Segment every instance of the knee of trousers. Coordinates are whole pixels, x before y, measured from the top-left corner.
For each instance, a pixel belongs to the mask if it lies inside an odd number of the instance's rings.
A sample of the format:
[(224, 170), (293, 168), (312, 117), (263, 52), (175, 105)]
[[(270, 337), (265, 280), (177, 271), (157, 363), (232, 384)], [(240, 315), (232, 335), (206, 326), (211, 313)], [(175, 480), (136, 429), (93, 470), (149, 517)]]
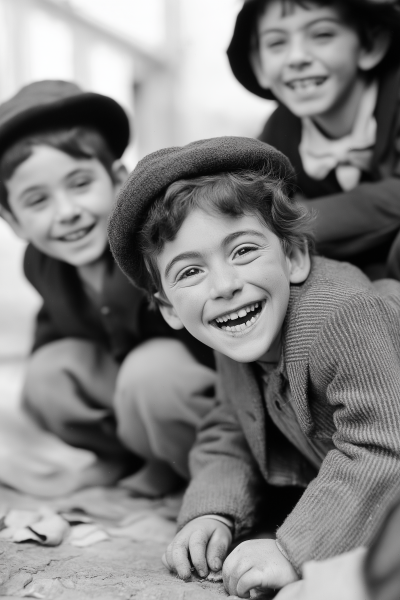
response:
[(71, 368), (75, 359), (76, 348), (81, 346), (84, 352), (87, 341), (65, 339), (47, 344), (34, 352), (30, 358), (27, 366), (22, 397), (23, 408), (46, 423), (49, 417), (54, 417), (55, 412), (62, 421), (64, 412), (68, 410), (64, 392), (69, 369), (68, 358), (71, 357)]
[(114, 402), (114, 407), (118, 424), (119, 436), (131, 435), (131, 424), (133, 419), (138, 419), (144, 426), (156, 423), (160, 425), (173, 421), (181, 421), (195, 426), (197, 420), (196, 409), (193, 408), (191, 400), (193, 396), (213, 386), (215, 378), (215, 374), (212, 370), (197, 363), (184, 346), (176, 340), (168, 339), (158, 339), (147, 342), (129, 355), (121, 367), (117, 381)]

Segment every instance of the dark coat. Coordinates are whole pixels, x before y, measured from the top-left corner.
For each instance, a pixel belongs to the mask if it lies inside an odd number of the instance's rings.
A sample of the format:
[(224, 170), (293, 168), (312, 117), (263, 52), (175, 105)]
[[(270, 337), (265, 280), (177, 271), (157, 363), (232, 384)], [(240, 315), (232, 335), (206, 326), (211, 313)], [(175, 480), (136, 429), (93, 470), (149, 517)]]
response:
[(122, 361), (129, 351), (144, 340), (155, 337), (173, 337), (181, 340), (199, 361), (209, 366), (213, 366), (213, 356), (212, 351), (194, 338), (184, 330), (176, 332), (167, 325), (158, 310), (150, 310), (143, 292), (134, 287), (121, 271), (109, 252), (103, 290), (99, 300), (99, 305), (95, 305), (86, 294), (75, 267), (46, 255), (29, 244), (24, 259), (24, 271), (27, 278), (43, 298), (43, 304), (37, 318), (33, 350), (53, 341), (68, 337), (78, 338), (92, 341), (107, 347), (117, 361)]
[(360, 184), (352, 190), (344, 192), (338, 184), (334, 171), (330, 172), (325, 179), (318, 181), (306, 174), (303, 168), (298, 148), (301, 140), (301, 119), (295, 116), (284, 106), (280, 105), (268, 120), (259, 139), (274, 146), (288, 156), (295, 169), (300, 194), (305, 195), (307, 206), (316, 210), (318, 215), (315, 225), (315, 229), (318, 251), (325, 256), (339, 260), (347, 260), (357, 265), (374, 278), (386, 277), (386, 262), (390, 248), (400, 229), (400, 109), (399, 104), (400, 70), (391, 71), (383, 75), (379, 83), (379, 91), (375, 115), (377, 122), (377, 136), (371, 168), (369, 172), (363, 174)]
[[(267, 393), (274, 395), (273, 401), (285, 402), (288, 396), (282, 393), (288, 384), (293, 408), (302, 431), (311, 440), (330, 441), (317, 476), (309, 484), (298, 503), (277, 532), (277, 539), (298, 571), (306, 560), (326, 558), (370, 542), (384, 513), (394, 496), (400, 491), (400, 283), (390, 281), (392, 295), (379, 296), (373, 285), (355, 266), (315, 257), (311, 273), (304, 284), (291, 286), (291, 296), (283, 331), (281, 361), (269, 383)], [(191, 456), (192, 480), (186, 493), (179, 519), (180, 526), (198, 516), (208, 514), (224, 515), (234, 520), (235, 536), (248, 532), (255, 522), (255, 509), (260, 499), (259, 488), (268, 477), (271, 461), (286, 460), (285, 448), (275, 445), (266, 428), (266, 399), (253, 365), (238, 363), (220, 354), (216, 359), (220, 378), (219, 404), (206, 418)], [(261, 505), (266, 514), (271, 508), (264, 494)], [(291, 428), (281, 431), (290, 442)]]

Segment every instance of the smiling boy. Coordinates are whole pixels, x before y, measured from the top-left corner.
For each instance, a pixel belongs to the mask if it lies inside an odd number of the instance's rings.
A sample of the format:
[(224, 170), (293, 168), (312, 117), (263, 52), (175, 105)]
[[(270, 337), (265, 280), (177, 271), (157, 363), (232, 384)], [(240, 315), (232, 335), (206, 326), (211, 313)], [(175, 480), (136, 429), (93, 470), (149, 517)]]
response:
[(246, 0), (238, 16), (228, 55), (233, 73), (243, 86), (260, 97), (278, 100), (278, 107), (266, 124), (260, 139), (274, 146), (288, 156), (294, 167), (303, 204), (317, 212), (315, 232), (318, 251), (329, 257), (349, 261), (357, 265), (373, 279), (385, 276), (400, 278), (400, 216), (398, 199), (400, 191), (399, 120), (398, 114), (400, 15), (400, 2), (389, 0)]
[(215, 349), (219, 375), (218, 405), (204, 420), (191, 456), (192, 477), (179, 518), (180, 530), (165, 554), (164, 563), (184, 579), (190, 578), (192, 564), (201, 577), (221, 568), (233, 535), (237, 540), (255, 527), (258, 506), (263, 517), (276, 517), (297, 495), (298, 503), (284, 514), (275, 539), (258, 539), (241, 543), (225, 561), (223, 572), (226, 591), (246, 598), (251, 589), (281, 587), (299, 578), (304, 561), (325, 558), (371, 541), (381, 515), (400, 486), (399, 473), (400, 376), (399, 283), (390, 281), (378, 283), (384, 297), (356, 267), (311, 255), (312, 239), (308, 214), (293, 200), (294, 174), (287, 158), (261, 141), (244, 138), (215, 138), (157, 152), (142, 159), (122, 189), (110, 221), (109, 235), (112, 251), (124, 273), (156, 299), (167, 322), (177, 330), (183, 327), (204, 343)]
[(112, 258), (107, 240), (107, 223), (117, 192), (128, 174), (120, 159), (129, 139), (129, 121), (122, 107), (111, 98), (83, 91), (72, 82), (42, 81), (25, 86), (12, 98), (0, 106), (0, 192), (1, 214), (18, 236), (29, 242), (24, 263), (25, 275), (42, 297), (43, 304), (38, 316), (33, 351), (29, 360), (23, 395), (25, 407), (39, 423), (71, 445), (93, 451), (98, 457), (96, 468), (80, 474), (76, 487), (114, 482), (126, 474), (134, 473), (126, 483), (134, 493), (150, 496), (162, 495), (179, 487), (188, 476), (187, 456), (195, 436), (196, 425), (212, 405), (215, 373), (208, 365), (212, 362), (211, 352), (189, 336), (182, 337), (166, 326), (158, 311), (150, 311), (144, 294), (131, 286)]

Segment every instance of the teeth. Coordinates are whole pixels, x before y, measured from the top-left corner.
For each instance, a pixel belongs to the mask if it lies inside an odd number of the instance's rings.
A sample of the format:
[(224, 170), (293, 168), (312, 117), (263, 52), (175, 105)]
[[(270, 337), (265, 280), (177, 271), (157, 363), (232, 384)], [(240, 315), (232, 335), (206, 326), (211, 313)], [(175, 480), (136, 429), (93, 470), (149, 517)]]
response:
[(313, 86), (317, 86), (322, 84), (325, 80), (327, 78), (323, 77), (311, 77), (309, 78), (299, 79), (291, 81), (291, 82), (287, 85), (293, 89), (305, 89)]
[(245, 323), (234, 325), (235, 324), (228, 325), (224, 324), (228, 321), (233, 321), (232, 315), (236, 318), (243, 318), (249, 313), (253, 311), (263, 304), (257, 302), (239, 310), (238, 312), (231, 313), (228, 315), (224, 315), (215, 319), (216, 322), (222, 324), (221, 329), (228, 332), (240, 332), (245, 330), (256, 322), (258, 315), (252, 316)]
[(257, 307), (258, 309), (259, 303), (257, 302), (255, 303), (247, 306), (239, 310), (239, 311), (224, 315), (215, 319), (217, 323), (222, 323), (224, 322), (236, 320), (236, 319), (245, 317), (248, 313), (254, 311)]
[(60, 238), (61, 239), (68, 241), (74, 241), (81, 238), (85, 236), (88, 230), (87, 227), (86, 229), (82, 229), (76, 232), (65, 235)]

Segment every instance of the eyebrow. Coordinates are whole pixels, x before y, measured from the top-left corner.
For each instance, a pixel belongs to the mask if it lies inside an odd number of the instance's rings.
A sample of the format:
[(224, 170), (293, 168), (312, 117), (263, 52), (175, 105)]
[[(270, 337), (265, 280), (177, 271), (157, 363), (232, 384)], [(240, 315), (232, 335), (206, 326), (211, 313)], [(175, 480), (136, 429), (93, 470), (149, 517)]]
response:
[[(306, 28), (307, 28), (316, 24), (322, 21), (330, 21), (336, 23), (340, 22), (339, 18), (325, 16), (327, 17), (321, 17), (314, 20), (306, 24)], [(274, 33), (286, 33), (286, 30), (281, 28), (276, 27), (276, 28), (266, 29), (260, 30), (259, 34), (260, 37), (267, 34)]]
[[(165, 278), (167, 278), (173, 266), (178, 262), (183, 260), (192, 259), (197, 259), (202, 257), (201, 252), (192, 251), (190, 252), (184, 252), (174, 257), (167, 265), (165, 269)], [(244, 230), (228, 234), (223, 240), (221, 245), (225, 248), (227, 246), (233, 241), (238, 238), (244, 235), (251, 235), (255, 236), (259, 238), (265, 239), (265, 236), (260, 232), (256, 230)]]

